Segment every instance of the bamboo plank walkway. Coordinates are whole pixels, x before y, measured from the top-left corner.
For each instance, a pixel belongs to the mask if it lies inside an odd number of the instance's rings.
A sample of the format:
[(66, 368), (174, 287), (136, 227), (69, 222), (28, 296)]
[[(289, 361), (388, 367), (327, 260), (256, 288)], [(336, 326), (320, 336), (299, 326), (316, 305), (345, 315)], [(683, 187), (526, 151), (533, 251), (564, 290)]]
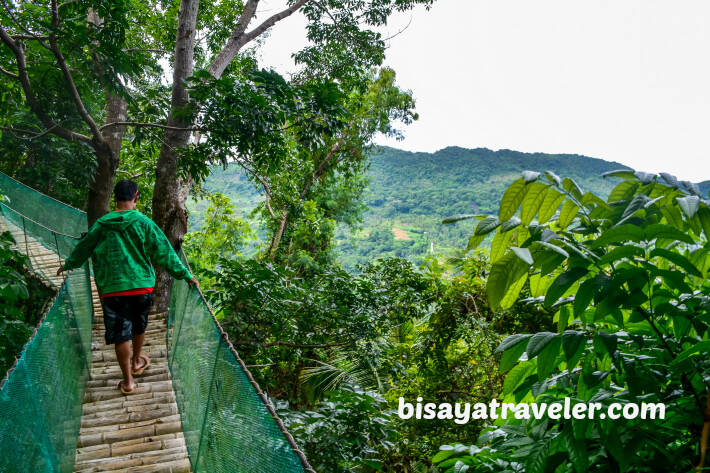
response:
[[(123, 395), (116, 385), (123, 378), (116, 359), (114, 345), (106, 346), (104, 342), (103, 317), (100, 299), (92, 277), (91, 283), (94, 314), (94, 322), (92, 332), (92, 367), (85, 394), (74, 471), (78, 473), (185, 473), (191, 470), (166, 356), (164, 314), (150, 314), (143, 352), (151, 358), (151, 364), (140, 377), (135, 377), (137, 387), (132, 395)], [(25, 242), (23, 230), (0, 218), (0, 232), (9, 229), (15, 238), (19, 250), (28, 253), (34, 270), (58, 288), (64, 279), (55, 275), (60, 263), (57, 254), (29, 236)]]

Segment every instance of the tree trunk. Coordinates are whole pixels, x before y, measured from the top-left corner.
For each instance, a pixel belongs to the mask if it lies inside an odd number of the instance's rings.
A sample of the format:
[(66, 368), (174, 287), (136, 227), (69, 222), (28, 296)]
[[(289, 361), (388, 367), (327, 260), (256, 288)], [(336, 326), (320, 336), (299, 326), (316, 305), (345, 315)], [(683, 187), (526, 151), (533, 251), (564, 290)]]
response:
[[(94, 147), (98, 165), (94, 180), (90, 183), (87, 213), (89, 228), (99, 218), (108, 212), (116, 174), (119, 164), (119, 160), (125, 126), (116, 126), (107, 130), (103, 136), (105, 143), (95, 143)], [(125, 121), (127, 112), (127, 102), (118, 95), (112, 95), (107, 102), (106, 123)]]
[[(181, 184), (177, 173), (178, 169), (179, 149), (187, 145), (190, 138), (190, 131), (166, 130), (157, 165), (153, 202), (153, 219), (166, 235), (175, 250), (179, 251), (187, 229), (187, 213), (184, 206), (184, 200), (180, 198)], [(194, 62), (195, 32), (199, 0), (181, 0), (178, 18), (178, 25), (174, 61), (172, 94), (171, 105), (173, 112), (179, 110), (189, 98), (184, 81), (192, 75)], [(153, 308), (154, 312), (166, 312), (169, 304), (171, 287), (171, 277), (160, 268), (156, 268), (156, 297)], [(188, 123), (172, 113), (167, 122), (168, 127), (189, 127)]]

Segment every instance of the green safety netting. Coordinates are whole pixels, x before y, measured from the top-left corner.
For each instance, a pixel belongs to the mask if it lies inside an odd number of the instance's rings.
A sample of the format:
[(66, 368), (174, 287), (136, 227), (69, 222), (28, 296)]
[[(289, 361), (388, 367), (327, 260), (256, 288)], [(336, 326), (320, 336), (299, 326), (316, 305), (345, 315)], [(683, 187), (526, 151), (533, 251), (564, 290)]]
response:
[(228, 342), (223, 335), (198, 291), (189, 289), (186, 281), (174, 281), (168, 320), (167, 342), (168, 346), (168, 360), (178, 405), (181, 411), (183, 431), (194, 473), (213, 472), (274, 473), (303, 472), (305, 460), (298, 457), (271, 413), (251, 382)]
[[(172, 291), (167, 338), (169, 364), (190, 460), (194, 472), (237, 472), (282, 473), (312, 471), (302, 453), (296, 453), (291, 439), (276, 419), (227, 340), (199, 292), (188, 288), (185, 281), (175, 281)], [(15, 365), (0, 387), (0, 472), (69, 472), (73, 470), (82, 412), (82, 403), (91, 365), (91, 329), (93, 320), (92, 297), (88, 262), (82, 269), (71, 272), (64, 281), (56, 299)], [(49, 257), (64, 260), (87, 227), (86, 214), (32, 190), (0, 173), (0, 193), (9, 197), (9, 201), (0, 202), (0, 228), (11, 231), (20, 250), (29, 254), (33, 270), (49, 280), (58, 278), (44, 269)], [(46, 249), (52, 250), (55, 255), (47, 256)]]
[(87, 231), (87, 218), (85, 213), (61, 203), (26, 186), (1, 173), (0, 174), (0, 193), (5, 198), (0, 204), (0, 210), (4, 219), (4, 225), (12, 234), (21, 250), (29, 256), (32, 269), (52, 284), (55, 274), (49, 274), (43, 269), (47, 262), (46, 252), (36, 246), (38, 244), (50, 250), (63, 259), (69, 255), (79, 237)]
[[(91, 330), (93, 314), (88, 265), (67, 275), (54, 302), (0, 389), (0, 472), (68, 472), (73, 470), (77, 442), (80, 426), (84, 393), (91, 366)], [(46, 274), (47, 258), (65, 258), (77, 241), (73, 236), (78, 236), (87, 229), (86, 215), (32, 190), (0, 173), (0, 193), (10, 198), (0, 204), (2, 226), (13, 234), (20, 250), (29, 254), (32, 269), (50, 282), (59, 280), (55, 274)]]

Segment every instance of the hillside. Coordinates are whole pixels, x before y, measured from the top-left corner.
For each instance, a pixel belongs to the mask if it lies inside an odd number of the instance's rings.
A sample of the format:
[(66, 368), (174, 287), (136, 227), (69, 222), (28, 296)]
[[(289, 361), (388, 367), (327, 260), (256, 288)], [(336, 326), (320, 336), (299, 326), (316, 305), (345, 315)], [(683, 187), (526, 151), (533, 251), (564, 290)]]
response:
[[(495, 213), (505, 189), (523, 170), (552, 171), (561, 176), (573, 178), (582, 188), (606, 195), (613, 188), (615, 180), (605, 180), (601, 176), (605, 171), (628, 168), (618, 163), (578, 155), (533, 153), (525, 153), (508, 150), (492, 151), (484, 148), (470, 149), (451, 147), (432, 153), (415, 153), (382, 146), (374, 155), (369, 173), (372, 181), (365, 202), (369, 208), (358, 231), (352, 232), (348, 227), (339, 227), (337, 235), (337, 247), (343, 267), (353, 271), (356, 265), (381, 256), (393, 255), (405, 257), (418, 264), (433, 248), (435, 254), (447, 254), (464, 247), (472, 231), (474, 222), (466, 221), (443, 227), (439, 222), (447, 216), (463, 213)], [(244, 217), (263, 198), (235, 165), (225, 170), (215, 169), (204, 185), (208, 190), (227, 194)], [(191, 220), (194, 228), (199, 228), (206, 205), (190, 201)], [(710, 181), (700, 184), (705, 195), (710, 188)]]

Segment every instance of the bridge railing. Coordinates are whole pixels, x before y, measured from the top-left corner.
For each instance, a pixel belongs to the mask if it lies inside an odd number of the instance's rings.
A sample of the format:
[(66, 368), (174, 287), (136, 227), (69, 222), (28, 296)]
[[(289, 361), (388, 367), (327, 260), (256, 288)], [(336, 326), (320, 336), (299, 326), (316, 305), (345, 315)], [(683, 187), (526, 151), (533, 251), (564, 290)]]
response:
[[(303, 454), (297, 447), (264, 394), (254, 380), (212, 312), (199, 289), (189, 289), (186, 281), (175, 281), (172, 290), (167, 333), (168, 359), (177, 401), (182, 417), (183, 432), (194, 472), (287, 473), (314, 472)], [(187, 265), (184, 253), (180, 253), (181, 260)]]
[[(11, 200), (0, 203), (1, 222), (13, 235), (20, 250), (28, 253), (33, 270), (60, 288), (58, 294), (14, 365), (0, 383), (0, 472), (72, 472), (74, 464), (77, 440), (79, 434), (84, 394), (91, 367), (91, 330), (93, 313), (88, 264), (62, 278), (50, 273), (49, 266), (56, 270), (57, 264), (50, 264), (50, 260), (64, 258), (71, 250), (77, 240), (72, 237), (86, 230), (86, 215), (32, 190), (0, 173), (0, 194), (9, 195)], [(56, 231), (42, 224), (50, 214), (63, 232)]]

